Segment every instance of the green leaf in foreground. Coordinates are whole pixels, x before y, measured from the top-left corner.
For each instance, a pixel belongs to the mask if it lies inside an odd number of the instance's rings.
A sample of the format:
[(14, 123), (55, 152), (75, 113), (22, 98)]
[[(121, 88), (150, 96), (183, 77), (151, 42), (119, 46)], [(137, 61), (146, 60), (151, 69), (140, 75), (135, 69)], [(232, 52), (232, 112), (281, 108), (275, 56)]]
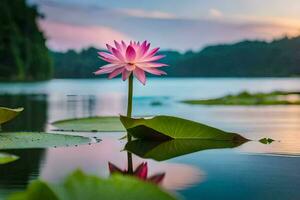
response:
[(116, 174), (107, 179), (100, 178), (95, 176), (87, 175), (80, 171), (76, 171), (68, 177), (63, 184), (56, 185), (48, 184), (42, 181), (36, 181), (29, 185), (27, 191), (14, 194), (7, 200), (79, 200), (120, 200), (118, 199), (127, 200), (151, 200), (155, 199), (164, 200), (174, 200), (175, 198), (169, 194), (163, 191), (157, 186), (151, 183), (140, 180), (134, 177), (119, 175), (121, 174)]
[(139, 156), (143, 158), (150, 158), (159, 161), (161, 161), (188, 154), (195, 152), (212, 149), (229, 148), (233, 148), (239, 146), (245, 142), (239, 141), (217, 140), (188, 139), (173, 139), (175, 140), (162, 141), (164, 142), (158, 141), (149, 141), (137, 140), (127, 143), (125, 147), (126, 150)]
[(0, 153), (0, 165), (2, 164), (6, 164), (14, 161), (18, 159), (19, 159), (19, 157), (11, 154), (5, 153)]
[(83, 131), (81, 132), (88, 131), (92, 132), (95, 131), (111, 132), (114, 131), (125, 131), (124, 127), (122, 125), (118, 116), (109, 116), (111, 117), (105, 116), (107, 117), (92, 117), (86, 118), (72, 119), (57, 121), (53, 123), (52, 124), (63, 131)]
[(247, 141), (247, 139), (237, 134), (233, 133), (229, 133), (206, 125), (192, 121), (180, 118), (169, 116), (157, 116), (150, 119), (140, 118), (136, 119), (122, 116), (120, 118), (124, 126), (130, 134), (136, 138), (148, 140), (157, 140), (180, 139), (189, 139), (222, 140)]
[(0, 149), (14, 149), (35, 148), (43, 148), (59, 146), (69, 146), (89, 143), (90, 139), (85, 137), (79, 136), (66, 135), (58, 134), (47, 133), (27, 132), (9, 132), (5, 133), (0, 133)]
[(6, 122), (11, 120), (17, 116), (17, 115), (25, 109), (22, 108), (18, 108), (14, 109), (2, 107), (0, 107), (0, 125)]

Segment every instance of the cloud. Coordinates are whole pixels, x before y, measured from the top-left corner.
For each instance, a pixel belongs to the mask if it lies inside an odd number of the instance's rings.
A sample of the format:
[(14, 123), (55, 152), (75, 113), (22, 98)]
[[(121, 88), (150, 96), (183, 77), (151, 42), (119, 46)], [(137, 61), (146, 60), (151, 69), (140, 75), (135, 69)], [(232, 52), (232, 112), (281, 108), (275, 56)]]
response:
[(209, 11), (210, 18), (211, 17), (216, 18), (219, 18), (223, 16), (223, 14), (220, 10), (213, 8), (212, 7)]
[(115, 30), (109, 27), (101, 26), (80, 26), (61, 23), (48, 21), (39, 21), (39, 25), (46, 34), (47, 39), (47, 45), (50, 49), (60, 51), (65, 51), (69, 49), (73, 49), (78, 50), (92, 46), (99, 48), (104, 48), (106, 43), (110, 43), (114, 40), (130, 40), (131, 38), (125, 34)]
[(147, 11), (140, 9), (121, 9), (120, 12), (125, 14), (126, 15), (134, 17), (147, 18), (167, 19), (171, 19), (176, 17), (176, 16), (170, 13), (158, 11)]

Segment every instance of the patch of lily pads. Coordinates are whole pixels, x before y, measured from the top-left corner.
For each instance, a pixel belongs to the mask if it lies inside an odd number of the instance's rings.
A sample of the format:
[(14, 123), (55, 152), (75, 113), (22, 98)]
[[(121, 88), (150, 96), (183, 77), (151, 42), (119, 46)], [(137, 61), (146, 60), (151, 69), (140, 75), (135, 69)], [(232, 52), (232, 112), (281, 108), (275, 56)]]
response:
[(185, 100), (181, 102), (188, 104), (201, 105), (241, 105), (245, 106), (258, 105), (300, 105), (300, 92), (292, 92), (276, 91), (268, 93), (250, 93), (245, 91), (235, 95), (228, 95), (218, 98), (209, 99), (189, 100)]
[[(84, 131), (88, 131), (92, 129), (96, 131), (101, 131), (105, 132), (109, 131), (126, 131), (137, 140), (127, 143), (125, 149), (128, 151), (145, 158), (152, 158), (156, 160), (166, 160), (178, 156), (202, 150), (224, 148), (231, 148), (236, 147), (248, 141), (249, 140), (236, 133), (231, 133), (203, 124), (189, 120), (171, 116), (166, 116), (162, 115), (158, 116), (143, 118), (133, 118), (124, 116), (116, 117), (100, 117), (64, 120), (62, 121), (54, 122), (53, 125), (63, 130)], [(84, 124), (90, 124), (87, 126)]]
[[(81, 144), (85, 144), (91, 142), (91, 139), (86, 137), (69, 135), (62, 134), (58, 134), (39, 132), (8, 132), (0, 131), (0, 150), (11, 149), (22, 149), (43, 148), (65, 146), (73, 146)], [(23, 108), (12, 109), (10, 108), (0, 107), (0, 126), (5, 123), (9, 122), (19, 115), (23, 110)], [(4, 164), (12, 162), (18, 159), (18, 157), (14, 155), (1, 152), (0, 155), (0, 164)]]
[(98, 117), (75, 119), (65, 120), (54, 122), (53, 125), (58, 128), (64, 131), (98, 131), (107, 132), (126, 131), (136, 138), (141, 139), (156, 140), (179, 139), (206, 139), (229, 140), (248, 140), (235, 133), (231, 133), (227, 132), (196, 122), (176, 117), (161, 115), (163, 116), (158, 116), (146, 118), (132, 118), (124, 116), (117, 117)]

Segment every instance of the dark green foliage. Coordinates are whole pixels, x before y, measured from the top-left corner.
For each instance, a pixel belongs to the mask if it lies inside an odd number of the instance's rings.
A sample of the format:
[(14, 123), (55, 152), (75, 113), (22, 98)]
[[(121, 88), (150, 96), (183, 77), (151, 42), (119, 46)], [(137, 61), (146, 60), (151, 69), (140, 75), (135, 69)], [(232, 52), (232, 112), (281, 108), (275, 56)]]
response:
[(54, 59), (55, 72), (54, 74), (55, 78), (88, 78), (97, 77), (92, 73), (95, 72), (101, 66), (106, 64), (107, 63), (103, 61), (96, 56), (98, 56), (97, 52), (100, 51), (94, 48), (88, 48), (90, 49), (85, 49), (78, 53), (73, 50), (70, 50), (64, 53), (56, 52), (52, 52), (51, 54)]
[(0, 3), (0, 80), (16, 80), (20, 81), (29, 80), (43, 80), (51, 78), (52, 74), (52, 64), (47, 47), (45, 45), (45, 39), (42, 32), (38, 28), (37, 23), (37, 19), (40, 15), (35, 6), (29, 7), (24, 0), (1, 0)]
[[(300, 76), (300, 36), (293, 38), (284, 38), (272, 41), (270, 43), (262, 41), (245, 41), (234, 44), (224, 45), (209, 46), (198, 52), (189, 51), (183, 54), (175, 51), (162, 51), (159, 53), (167, 56), (160, 61), (171, 66), (162, 68), (167, 72), (169, 77), (256, 77), (273, 77), (296, 76)], [(54, 59), (55, 71), (55, 77), (60, 78), (82, 78), (99, 77), (92, 74), (95, 70), (106, 63), (97, 57), (97, 49), (92, 48), (80, 52), (70, 51), (63, 53), (51, 53)]]
[(290, 76), (300, 76), (300, 37), (296, 37), (291, 39), (285, 38), (275, 40), (269, 43), (261, 41), (245, 41), (230, 45), (224, 45), (210, 46), (205, 48), (201, 51), (179, 60), (174, 66), (176, 74), (171, 74), (169, 75), (190, 76), (221, 77), (268, 77), (273, 76), (277, 77)]
[(255, 105), (300, 105), (300, 93), (298, 92), (291, 92), (273, 91), (275, 92), (267, 93), (257, 93), (251, 94), (247, 92), (242, 92), (236, 95), (227, 95), (223, 97), (211, 99), (195, 100), (185, 100), (181, 102), (189, 104), (210, 105), (250, 105), (248, 106)]

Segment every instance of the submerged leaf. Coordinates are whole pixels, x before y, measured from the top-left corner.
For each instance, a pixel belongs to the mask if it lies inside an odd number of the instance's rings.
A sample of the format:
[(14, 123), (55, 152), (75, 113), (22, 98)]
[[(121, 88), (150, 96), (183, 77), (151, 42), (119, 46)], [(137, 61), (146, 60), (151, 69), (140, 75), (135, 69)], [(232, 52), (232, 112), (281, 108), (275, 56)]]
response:
[(157, 116), (150, 119), (140, 118), (136, 119), (122, 116), (120, 118), (124, 126), (130, 134), (136, 138), (150, 140), (157, 140), (180, 139), (187, 139), (224, 140), (247, 141), (247, 139), (237, 134), (233, 133), (229, 133), (206, 125), (192, 121), (180, 118), (169, 116)]
[(90, 142), (90, 139), (85, 137), (79, 136), (66, 135), (58, 134), (47, 133), (25, 132), (14, 132), (8, 133), (0, 133), (0, 149), (14, 149), (35, 148), (43, 148), (61, 146), (69, 146), (74, 145), (85, 144)]
[(14, 109), (2, 107), (0, 107), (0, 125), (11, 120), (17, 116), (17, 115), (25, 109), (22, 108), (18, 108)]
[(213, 140), (191, 139), (175, 139), (167, 141), (149, 141), (137, 140), (127, 143), (125, 147), (126, 150), (139, 156), (143, 158), (151, 158), (158, 161), (162, 161), (183, 155), (195, 152), (211, 149), (229, 148), (233, 148), (239, 146), (245, 142), (243, 141), (219, 140)]
[(115, 131), (125, 131), (124, 127), (122, 125), (118, 116), (103, 116), (101, 117), (94, 117), (84, 118), (72, 119), (57, 121), (53, 123), (52, 124), (63, 131), (76, 131), (80, 132), (89, 131), (91, 132), (96, 131), (110, 132)]
[(95, 176), (87, 175), (80, 171), (76, 171), (68, 177), (63, 184), (55, 185), (50, 184), (40, 181), (36, 181), (31, 184), (25, 192), (20, 192), (12, 195), (9, 200), (46, 200), (94, 200), (115, 200), (119, 199), (126, 200), (132, 200), (136, 199), (151, 200), (155, 199), (166, 200), (174, 200), (175, 198), (169, 194), (163, 191), (157, 186), (151, 183), (146, 182), (130, 176), (125, 176), (118, 174), (113, 175), (107, 179), (100, 178)]
[(19, 157), (11, 154), (5, 153), (0, 153), (0, 165), (3, 164), (9, 163), (14, 161), (18, 159), (19, 159)]

